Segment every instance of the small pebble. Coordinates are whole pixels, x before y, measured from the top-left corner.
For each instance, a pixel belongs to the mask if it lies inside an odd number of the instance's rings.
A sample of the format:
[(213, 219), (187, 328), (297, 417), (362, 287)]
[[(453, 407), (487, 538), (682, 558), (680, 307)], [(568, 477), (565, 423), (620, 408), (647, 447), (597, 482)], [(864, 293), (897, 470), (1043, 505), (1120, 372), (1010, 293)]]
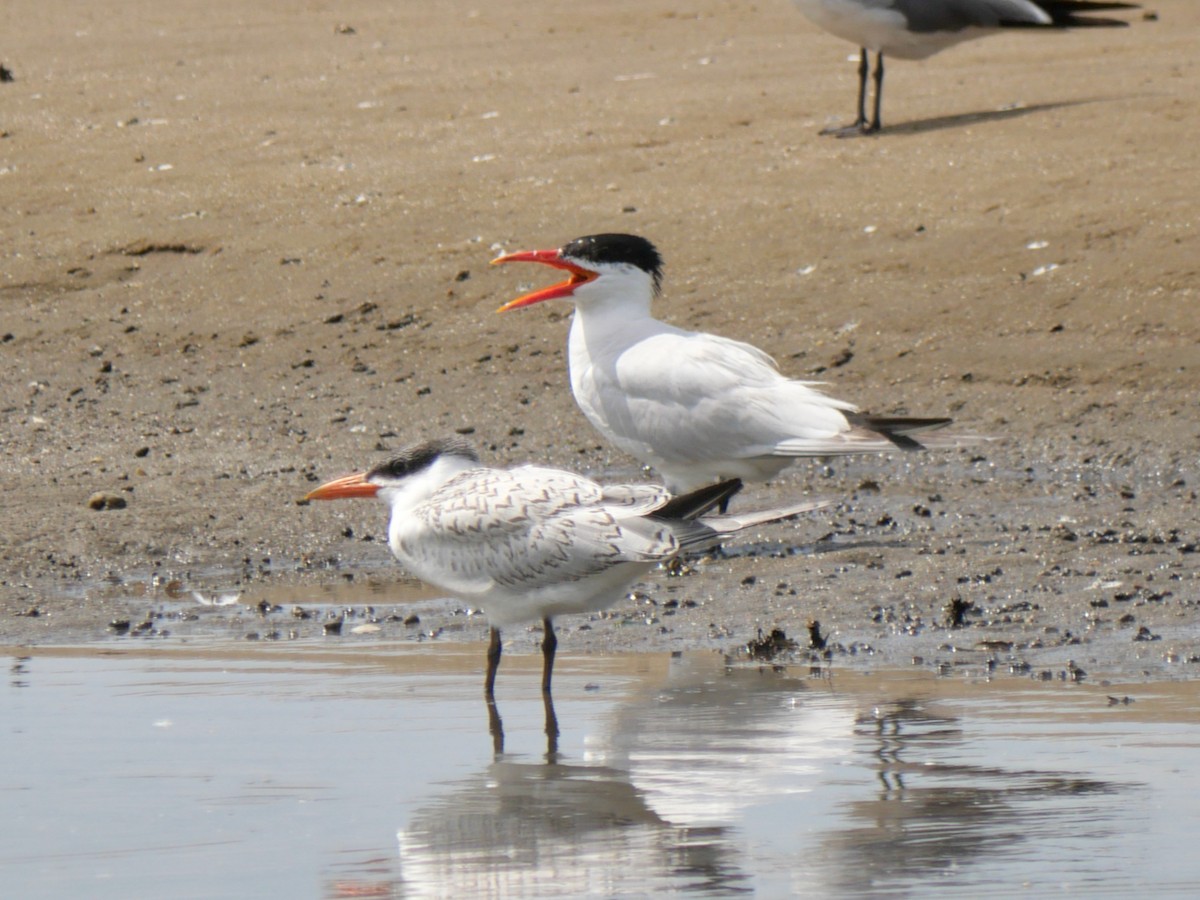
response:
[(88, 499), (87, 503), (88, 507), (94, 510), (103, 510), (122, 509), (126, 507), (127, 503), (125, 498), (119, 494), (100, 491), (92, 494)]

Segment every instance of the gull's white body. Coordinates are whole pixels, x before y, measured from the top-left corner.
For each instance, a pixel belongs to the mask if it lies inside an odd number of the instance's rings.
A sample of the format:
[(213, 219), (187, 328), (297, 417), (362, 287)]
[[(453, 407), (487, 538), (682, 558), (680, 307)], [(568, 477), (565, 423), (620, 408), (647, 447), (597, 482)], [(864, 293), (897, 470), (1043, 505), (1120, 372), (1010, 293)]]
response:
[(822, 29), (874, 52), (902, 59), (923, 59), (957, 43), (994, 33), (1000, 30), (1000, 20), (1027, 22), (1038, 25), (1051, 25), (1051, 18), (1030, 0), (792, 0), (803, 14)]

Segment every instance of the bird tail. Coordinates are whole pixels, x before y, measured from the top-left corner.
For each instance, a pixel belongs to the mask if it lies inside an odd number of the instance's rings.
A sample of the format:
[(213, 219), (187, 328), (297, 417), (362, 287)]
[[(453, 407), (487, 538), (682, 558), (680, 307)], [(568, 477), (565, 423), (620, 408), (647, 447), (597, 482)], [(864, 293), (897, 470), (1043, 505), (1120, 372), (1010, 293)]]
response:
[(912, 432), (922, 432), (940, 429), (952, 423), (952, 419), (944, 417), (893, 417), (873, 415), (848, 414), (847, 419), (855, 426), (866, 429), (890, 441), (898, 448), (908, 450), (924, 450), (928, 445), (909, 436)]
[[(941, 430), (954, 421), (949, 417), (911, 417), (850, 414), (846, 416), (853, 425), (888, 441), (898, 449), (915, 451), (933, 449), (951, 449), (993, 439), (985, 436), (961, 433), (946, 433)], [(920, 437), (911, 437), (915, 433)]]
[[(663, 525), (674, 537), (681, 551), (701, 551), (719, 545), (725, 537), (754, 526), (789, 518), (833, 505), (831, 500), (819, 500), (799, 503), (773, 509), (741, 513), (734, 515), (723, 514), (707, 515), (702, 514), (697, 518), (662, 520)], [(713, 496), (708, 509), (720, 502), (719, 496)], [(715, 485), (700, 490), (711, 490)], [(658, 518), (657, 512), (653, 518)]]
[(639, 525), (644, 523), (654, 529), (654, 541), (661, 542), (664, 538), (664, 532), (670, 532), (680, 550), (698, 550), (710, 548), (720, 543), (722, 532), (710, 525), (707, 519), (700, 518), (718, 506), (723, 514), (730, 498), (742, 489), (744, 483), (736, 478), (706, 485), (672, 498), (652, 512), (624, 525), (631, 533), (638, 532)]
[(791, 518), (805, 513), (833, 506), (833, 500), (814, 500), (771, 509), (735, 514), (728, 514), (702, 517), (698, 521), (720, 536), (726, 536), (759, 525)]
[[(1127, 27), (1129, 23), (1123, 20), (1093, 16), (1091, 14), (1102, 11), (1138, 9), (1140, 5), (1131, 3), (1090, 0), (1037, 0), (1036, 4), (1050, 19), (1049, 27), (1056, 28), (1099, 27)], [(1002, 19), (999, 24), (1003, 27), (1048, 27), (1033, 21)]]
[(725, 508), (729, 499), (742, 489), (744, 483), (739, 479), (735, 478), (705, 486), (673, 498), (653, 513), (651, 518), (670, 520), (685, 520), (696, 519), (718, 506)]

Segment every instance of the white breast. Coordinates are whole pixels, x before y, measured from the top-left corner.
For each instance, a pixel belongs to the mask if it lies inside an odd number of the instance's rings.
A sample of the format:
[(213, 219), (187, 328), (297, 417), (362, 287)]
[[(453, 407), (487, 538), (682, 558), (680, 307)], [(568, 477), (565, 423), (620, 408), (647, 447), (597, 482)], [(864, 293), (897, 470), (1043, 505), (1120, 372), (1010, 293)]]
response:
[(814, 23), (828, 32), (874, 52), (902, 59), (923, 59), (952, 45), (990, 33), (992, 29), (975, 27), (915, 32), (909, 30), (907, 17), (899, 10), (899, 3), (877, 2), (870, 0), (792, 0), (802, 13)]

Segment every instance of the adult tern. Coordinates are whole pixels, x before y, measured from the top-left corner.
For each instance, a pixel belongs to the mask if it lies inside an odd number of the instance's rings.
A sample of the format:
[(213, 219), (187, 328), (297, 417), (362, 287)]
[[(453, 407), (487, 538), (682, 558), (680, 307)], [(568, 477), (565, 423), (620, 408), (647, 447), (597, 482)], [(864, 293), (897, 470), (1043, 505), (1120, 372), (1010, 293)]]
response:
[(671, 491), (680, 492), (719, 479), (769, 480), (798, 457), (959, 446), (977, 440), (971, 436), (934, 431), (950, 423), (952, 419), (868, 415), (820, 390), (818, 383), (793, 380), (782, 375), (769, 355), (749, 344), (706, 333), (687, 331), (652, 318), (650, 307), (662, 284), (662, 258), (649, 240), (630, 234), (599, 234), (574, 239), (559, 249), (516, 252), (501, 256), (492, 263), (536, 262), (569, 272), (567, 281), (522, 296), (500, 307), (502, 312), (558, 298), (571, 300), (576, 306), (568, 340), (568, 367), (573, 395), (586, 417), (611, 443), (658, 471)]

